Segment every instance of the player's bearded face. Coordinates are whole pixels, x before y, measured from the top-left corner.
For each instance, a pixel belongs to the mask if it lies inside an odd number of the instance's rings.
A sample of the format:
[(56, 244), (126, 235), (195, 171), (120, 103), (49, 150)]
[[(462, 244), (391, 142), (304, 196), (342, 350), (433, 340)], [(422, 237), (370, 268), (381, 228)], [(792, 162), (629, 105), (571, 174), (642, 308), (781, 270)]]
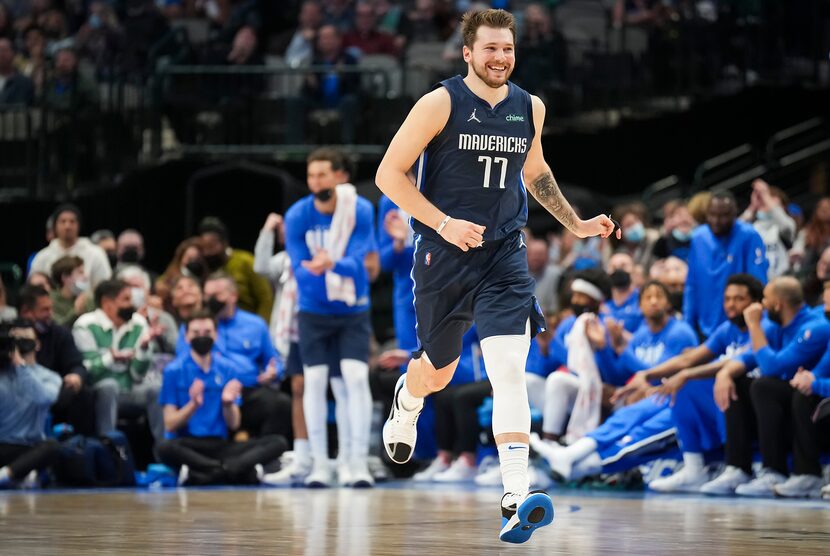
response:
[(465, 57), (470, 64), (475, 74), (489, 87), (498, 88), (504, 85), (512, 73), (515, 63), (515, 52), (511, 32), (507, 29), (495, 29), (487, 27), (480, 27), (477, 32), (477, 37), (472, 50), (467, 50)]

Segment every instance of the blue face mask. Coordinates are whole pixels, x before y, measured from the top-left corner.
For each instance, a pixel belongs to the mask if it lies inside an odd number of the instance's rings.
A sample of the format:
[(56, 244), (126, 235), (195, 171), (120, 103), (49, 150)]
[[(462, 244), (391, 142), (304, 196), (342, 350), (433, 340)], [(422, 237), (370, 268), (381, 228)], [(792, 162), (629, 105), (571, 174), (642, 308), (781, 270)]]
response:
[(756, 214), (756, 219), (759, 220), (767, 220), (769, 217), (769, 213), (766, 211), (757, 211)]
[(633, 243), (638, 243), (642, 242), (646, 234), (644, 225), (642, 223), (638, 223), (634, 225), (627, 228), (623, 231), (623, 239), (628, 242)]
[(681, 230), (677, 229), (672, 229), (672, 237), (679, 242), (685, 243), (691, 240), (692, 235), (692, 231), (685, 232)]

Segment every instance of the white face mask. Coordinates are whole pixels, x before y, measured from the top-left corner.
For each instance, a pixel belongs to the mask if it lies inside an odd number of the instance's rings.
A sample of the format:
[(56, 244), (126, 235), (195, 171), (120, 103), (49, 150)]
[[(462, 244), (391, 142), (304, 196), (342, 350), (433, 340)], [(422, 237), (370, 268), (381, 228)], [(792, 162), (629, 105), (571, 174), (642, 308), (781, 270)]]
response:
[(89, 290), (90, 285), (89, 280), (85, 279), (80, 279), (74, 281), (71, 287), (73, 294), (77, 296)]
[(137, 310), (143, 308), (145, 304), (145, 293), (142, 288), (133, 287), (131, 290), (131, 303), (133, 307)]

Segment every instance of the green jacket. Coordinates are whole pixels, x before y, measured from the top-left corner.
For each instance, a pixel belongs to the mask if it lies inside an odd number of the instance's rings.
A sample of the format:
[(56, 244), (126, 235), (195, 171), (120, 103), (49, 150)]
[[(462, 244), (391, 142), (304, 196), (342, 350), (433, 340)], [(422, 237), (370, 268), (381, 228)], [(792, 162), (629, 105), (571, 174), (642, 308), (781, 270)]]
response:
[[(76, 344), (84, 359), (84, 364), (88, 371), (91, 385), (108, 378), (115, 379), (123, 391), (130, 391), (133, 385), (142, 381), (150, 365), (152, 353), (152, 342), (146, 350), (141, 348), (141, 340), (150, 332), (146, 318), (135, 312), (132, 319), (116, 330), (113, 323), (100, 308), (93, 312), (82, 315), (75, 322), (73, 329), (73, 336)], [(135, 357), (128, 362), (115, 361), (111, 351), (113, 347), (120, 351), (131, 349), (135, 350)]]
[(259, 314), (267, 323), (270, 319), (273, 304), (273, 292), (272, 287), (268, 279), (254, 272), (254, 258), (252, 253), (243, 250), (231, 249), (229, 258), (222, 270), (232, 277), (237, 284), (238, 294), (238, 307), (246, 311)]

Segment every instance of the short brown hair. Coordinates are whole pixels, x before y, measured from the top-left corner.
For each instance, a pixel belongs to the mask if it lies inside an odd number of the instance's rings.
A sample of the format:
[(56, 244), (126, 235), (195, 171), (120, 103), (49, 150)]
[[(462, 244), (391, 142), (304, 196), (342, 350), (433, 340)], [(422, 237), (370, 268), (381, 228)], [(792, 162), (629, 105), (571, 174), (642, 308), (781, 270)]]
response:
[(307, 159), (307, 164), (316, 161), (327, 161), (331, 163), (332, 170), (335, 171), (346, 170), (346, 158), (343, 152), (338, 149), (330, 147), (321, 147), (311, 152)]
[(465, 13), (462, 18), (461, 27), (464, 46), (472, 49), (476, 36), (478, 28), (483, 26), (498, 29), (508, 29), (512, 32), (514, 43), (516, 38), (516, 27), (514, 15), (502, 9), (485, 9), (487, 10), (477, 11), (472, 10)]
[(216, 328), (216, 319), (208, 310), (204, 309), (199, 310), (195, 311), (185, 319), (185, 332), (189, 331), (189, 327), (191, 322), (198, 320), (209, 320), (213, 322)]
[(63, 256), (54, 263), (51, 268), (51, 276), (53, 283), (57, 284), (58, 287), (62, 287), (62, 280), (63, 276), (70, 274), (77, 268), (84, 265), (83, 259), (77, 256)]

